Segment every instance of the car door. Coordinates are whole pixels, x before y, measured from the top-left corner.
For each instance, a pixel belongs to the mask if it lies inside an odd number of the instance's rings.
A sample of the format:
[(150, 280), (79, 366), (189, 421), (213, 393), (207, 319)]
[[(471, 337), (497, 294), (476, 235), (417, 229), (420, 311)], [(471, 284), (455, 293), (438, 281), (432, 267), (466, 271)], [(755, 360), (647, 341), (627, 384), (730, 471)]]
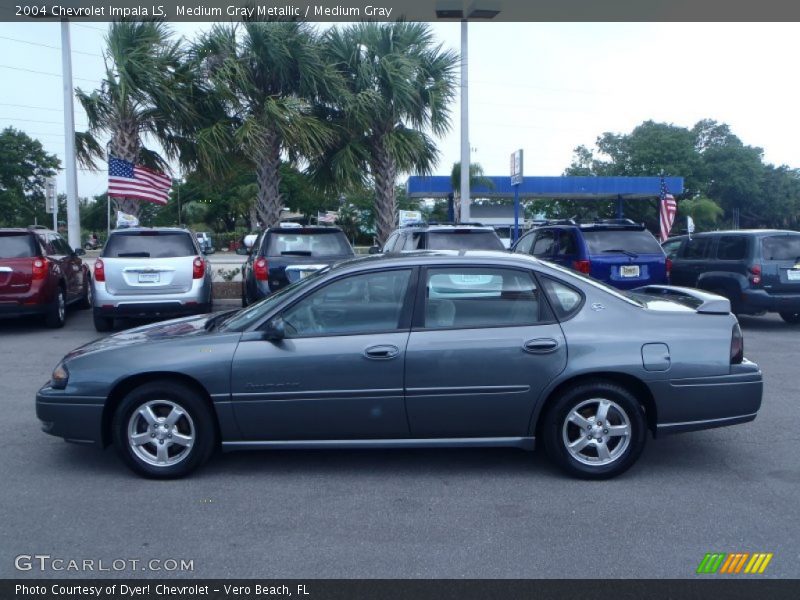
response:
[(533, 244), (531, 252), (533, 256), (542, 260), (553, 261), (556, 246), (554, 230), (541, 230), (537, 232), (535, 240)]
[(421, 273), (413, 324), (406, 355), (406, 406), (412, 437), (419, 438), (526, 436), (532, 411), (540, 392), (566, 367), (567, 351), (564, 337), (530, 271), (522, 269), (491, 266), (450, 266), (424, 269)]
[(408, 425), (403, 398), (404, 368), (413, 300), (413, 269), (402, 268), (347, 275), (314, 289), (279, 314), (287, 336), (279, 341), (266, 341), (251, 332), (244, 334), (233, 359), (231, 392), (236, 419), (246, 440), (355, 439), (403, 438), (408, 436)]
[(706, 270), (708, 258), (711, 254), (714, 238), (710, 236), (697, 236), (686, 239), (678, 256), (678, 260), (673, 261), (671, 277), (671, 283), (677, 286), (696, 287), (699, 275)]
[(575, 237), (575, 233), (569, 229), (558, 230), (556, 242), (556, 249), (554, 261), (560, 265), (569, 268), (575, 268), (575, 263), (578, 258), (578, 249)]
[(59, 258), (64, 275), (67, 283), (68, 297), (68, 301), (72, 302), (83, 295), (84, 283), (84, 275), (83, 262), (75, 253), (66, 240), (59, 235), (54, 235), (52, 244), (59, 254)]

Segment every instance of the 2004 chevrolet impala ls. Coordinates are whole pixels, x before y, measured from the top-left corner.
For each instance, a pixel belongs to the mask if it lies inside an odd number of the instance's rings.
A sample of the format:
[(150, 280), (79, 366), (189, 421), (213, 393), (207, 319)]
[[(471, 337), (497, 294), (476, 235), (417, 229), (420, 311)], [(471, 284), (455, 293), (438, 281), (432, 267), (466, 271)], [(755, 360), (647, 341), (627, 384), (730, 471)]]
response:
[(224, 450), (277, 448), (503, 446), (531, 449), (540, 437), (550, 457), (571, 475), (596, 479), (617, 476), (638, 460), (647, 436), (737, 424), (753, 420), (762, 402), (762, 376), (758, 366), (744, 358), (742, 334), (726, 298), (691, 289), (655, 285), (624, 293), (575, 272), (527, 256), (490, 252), (428, 252), (354, 259), (314, 273), (258, 303), (239, 311), (185, 318), (128, 330), (87, 344), (66, 355), (37, 396), (37, 414), (46, 432), (76, 442), (116, 446), (125, 464), (144, 476), (162, 478), (182, 476), (202, 465), (219, 445)]

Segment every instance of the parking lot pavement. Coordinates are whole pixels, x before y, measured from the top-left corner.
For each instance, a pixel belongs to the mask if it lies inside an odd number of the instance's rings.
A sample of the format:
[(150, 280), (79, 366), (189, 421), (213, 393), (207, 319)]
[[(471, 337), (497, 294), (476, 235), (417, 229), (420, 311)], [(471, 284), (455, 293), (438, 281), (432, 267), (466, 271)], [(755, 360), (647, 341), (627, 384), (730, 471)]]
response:
[[(138, 478), (125, 469), (111, 449), (103, 451), (66, 444), (41, 432), (34, 411), (34, 395), (64, 352), (95, 337), (90, 311), (71, 311), (65, 329), (50, 331), (31, 321), (0, 321), (0, 360), (2, 364), (0, 486), (3, 534), (0, 538), (0, 577), (41, 577), (42, 573), (15, 571), (13, 558), (20, 554), (46, 554), (66, 559), (193, 559), (192, 573), (136, 572), (106, 573), (102, 576), (289, 577), (590, 577), (691, 577), (706, 552), (774, 552), (766, 576), (800, 577), (800, 501), (800, 462), (798, 456), (800, 405), (797, 400), (797, 343), (800, 329), (786, 326), (776, 317), (742, 318), (746, 355), (762, 365), (765, 377), (764, 404), (756, 422), (729, 428), (673, 436), (649, 442), (639, 463), (619, 479), (602, 482), (571, 481), (553, 468), (541, 454), (507, 449), (367, 451), (276, 451), (220, 455), (194, 476), (180, 481), (151, 481)], [(98, 573), (48, 572), (45, 576), (92, 576)]]

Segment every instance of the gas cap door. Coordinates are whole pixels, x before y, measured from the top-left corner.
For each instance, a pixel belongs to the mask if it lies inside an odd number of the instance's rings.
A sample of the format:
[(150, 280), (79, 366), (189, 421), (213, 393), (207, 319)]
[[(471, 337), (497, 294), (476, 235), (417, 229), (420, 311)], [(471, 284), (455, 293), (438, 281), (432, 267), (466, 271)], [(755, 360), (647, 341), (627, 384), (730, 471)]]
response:
[(665, 371), (669, 370), (671, 363), (669, 348), (666, 344), (660, 343), (650, 343), (642, 345), (642, 358), (644, 369), (648, 371)]

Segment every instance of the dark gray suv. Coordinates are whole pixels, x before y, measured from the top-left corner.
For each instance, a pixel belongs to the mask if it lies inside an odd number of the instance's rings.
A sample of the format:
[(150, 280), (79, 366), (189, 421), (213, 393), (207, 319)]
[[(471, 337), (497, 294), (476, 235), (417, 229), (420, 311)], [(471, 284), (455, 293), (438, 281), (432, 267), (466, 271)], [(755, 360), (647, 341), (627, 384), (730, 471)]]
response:
[(729, 298), (734, 314), (762, 314), (766, 312), (778, 312), (787, 323), (800, 323), (800, 232), (780, 230), (732, 230), (697, 234), (672, 238), (662, 244), (666, 255), (672, 262), (671, 285), (695, 287), (716, 293)]

